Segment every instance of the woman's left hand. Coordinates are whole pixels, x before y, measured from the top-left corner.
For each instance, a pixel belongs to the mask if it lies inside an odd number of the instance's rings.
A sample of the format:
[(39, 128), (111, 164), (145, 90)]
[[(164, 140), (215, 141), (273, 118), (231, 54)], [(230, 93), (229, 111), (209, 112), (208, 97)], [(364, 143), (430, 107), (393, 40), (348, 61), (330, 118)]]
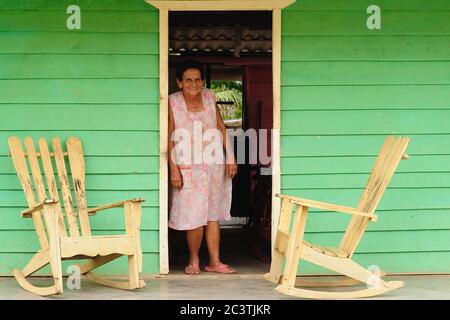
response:
[(226, 166), (226, 173), (228, 177), (232, 179), (236, 175), (237, 171), (237, 166), (236, 162), (232, 162), (234, 163), (228, 163), (224, 166)]

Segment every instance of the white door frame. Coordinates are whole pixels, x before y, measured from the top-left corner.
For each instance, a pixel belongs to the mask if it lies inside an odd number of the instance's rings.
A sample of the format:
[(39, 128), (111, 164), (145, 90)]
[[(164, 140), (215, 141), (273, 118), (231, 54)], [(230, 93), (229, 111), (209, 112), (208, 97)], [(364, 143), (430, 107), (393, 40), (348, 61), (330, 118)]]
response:
[(272, 248), (274, 236), (278, 222), (280, 201), (275, 195), (280, 192), (280, 123), (281, 75), (281, 9), (295, 2), (295, 0), (219, 0), (188, 1), (144, 0), (159, 10), (159, 36), (160, 74), (160, 134), (159, 205), (159, 226), (160, 274), (169, 274), (168, 241), (168, 138), (167, 134), (168, 128), (168, 71), (169, 41), (168, 35), (169, 31), (168, 16), (169, 11), (272, 11), (272, 62), (273, 84), (273, 129), (272, 158)]

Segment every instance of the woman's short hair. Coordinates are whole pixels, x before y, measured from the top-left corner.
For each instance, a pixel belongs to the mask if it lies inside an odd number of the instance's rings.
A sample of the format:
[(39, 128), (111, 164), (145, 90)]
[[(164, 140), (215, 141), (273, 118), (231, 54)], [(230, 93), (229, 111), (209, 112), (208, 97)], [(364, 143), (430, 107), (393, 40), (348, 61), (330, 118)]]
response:
[(181, 61), (177, 66), (176, 71), (176, 78), (180, 81), (182, 81), (184, 72), (189, 69), (195, 69), (199, 70), (201, 77), (202, 81), (205, 77), (205, 73), (203, 65), (199, 62), (195, 60), (190, 59), (190, 60)]

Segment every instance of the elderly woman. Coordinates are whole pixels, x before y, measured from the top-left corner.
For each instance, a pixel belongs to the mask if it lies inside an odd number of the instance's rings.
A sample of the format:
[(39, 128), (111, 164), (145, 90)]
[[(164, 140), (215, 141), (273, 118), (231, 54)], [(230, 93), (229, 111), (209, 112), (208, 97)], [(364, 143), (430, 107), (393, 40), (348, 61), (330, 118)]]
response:
[[(235, 273), (235, 269), (221, 262), (219, 253), (220, 241), (220, 228), (219, 221), (230, 220), (232, 179), (237, 173), (237, 164), (229, 142), (224, 123), (216, 103), (214, 91), (204, 88), (204, 70), (201, 64), (192, 60), (181, 62), (177, 69), (176, 75), (179, 91), (169, 96), (169, 143), (168, 147), (170, 179), (172, 187), (172, 198), (169, 222), (169, 227), (178, 230), (186, 230), (186, 234), (189, 252), (189, 262), (185, 269), (185, 274), (200, 274), (199, 252), (204, 232), (210, 259), (209, 265), (204, 267), (206, 272)], [(213, 150), (220, 152), (206, 152)]]

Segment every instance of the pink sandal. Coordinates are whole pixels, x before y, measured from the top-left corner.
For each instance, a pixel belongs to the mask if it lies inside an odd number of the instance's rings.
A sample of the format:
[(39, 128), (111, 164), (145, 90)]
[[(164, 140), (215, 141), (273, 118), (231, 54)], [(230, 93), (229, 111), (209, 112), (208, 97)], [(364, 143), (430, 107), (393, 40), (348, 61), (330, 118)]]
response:
[(195, 275), (200, 274), (200, 269), (199, 264), (190, 264), (186, 266), (184, 272), (189, 275)]
[(228, 265), (222, 263), (222, 264), (213, 267), (211, 266), (205, 266), (205, 271), (208, 272), (213, 272), (227, 274), (232, 274), (237, 272), (237, 271)]

